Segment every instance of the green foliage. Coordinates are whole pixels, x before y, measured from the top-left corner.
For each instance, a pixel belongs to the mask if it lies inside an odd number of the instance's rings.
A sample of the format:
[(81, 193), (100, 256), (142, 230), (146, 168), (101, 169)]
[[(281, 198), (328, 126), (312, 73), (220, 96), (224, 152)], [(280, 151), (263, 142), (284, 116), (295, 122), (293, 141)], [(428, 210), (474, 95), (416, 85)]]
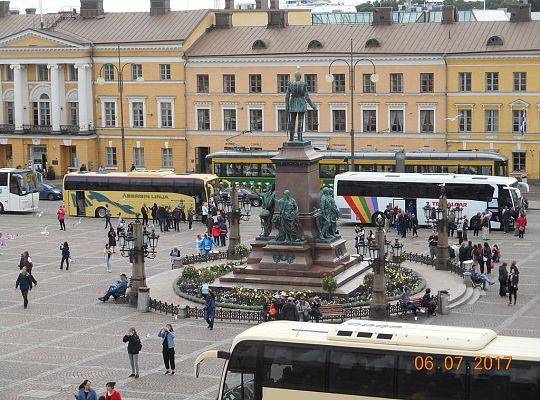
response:
[(202, 268), (200, 269), (190, 266), (185, 267), (180, 278), (179, 283), (181, 285), (185, 285), (190, 286), (194, 288), (199, 288), (202, 284), (206, 283), (210, 283), (214, 281), (218, 278), (230, 272), (236, 264), (234, 263), (228, 263), (226, 264), (220, 264)]
[(335, 279), (332, 275), (326, 275), (322, 280), (322, 289), (330, 295), (337, 289), (337, 283)]
[(364, 277), (363, 283), (364, 287), (368, 289), (372, 289), (373, 287), (374, 279), (374, 275), (371, 271), (370, 273), (367, 273)]
[(249, 250), (246, 246), (241, 243), (240, 243), (235, 246), (234, 251), (235, 256), (241, 259), (241, 260), (249, 255)]

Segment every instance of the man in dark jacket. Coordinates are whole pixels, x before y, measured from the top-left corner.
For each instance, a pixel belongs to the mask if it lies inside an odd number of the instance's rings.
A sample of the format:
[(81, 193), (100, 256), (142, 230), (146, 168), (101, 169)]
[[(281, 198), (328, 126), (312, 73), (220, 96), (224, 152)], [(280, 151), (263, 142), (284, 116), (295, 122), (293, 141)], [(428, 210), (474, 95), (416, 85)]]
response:
[(289, 297), (284, 305), (281, 309), (280, 314), (282, 320), (297, 321), (299, 320), (299, 315), (296, 306), (292, 297)]
[(466, 252), (466, 256), (465, 260), (472, 260), (473, 258), (473, 250), (472, 241), (468, 241), (468, 243), (466, 247), (465, 246)]
[(509, 227), (512, 216), (510, 211), (508, 207), (505, 207), (505, 208), (502, 214), (502, 221), (504, 234), (505, 234), (509, 231)]
[(467, 259), (467, 249), (464, 242), (462, 242), (459, 248), (458, 258), (459, 260), (460, 266), (462, 266), (464, 261), (468, 260)]
[(470, 221), (470, 225), (473, 230), (473, 237), (476, 236), (478, 236), (479, 232), (481, 229), (481, 217), (480, 213), (477, 213), (476, 215), (472, 217)]
[(33, 285), (36, 285), (37, 283), (33, 277), (33, 276), (28, 273), (26, 267), (23, 267), (17, 279), (15, 289), (20, 288), (24, 303), (24, 308), (26, 309), (28, 305), (28, 291), (32, 289)]

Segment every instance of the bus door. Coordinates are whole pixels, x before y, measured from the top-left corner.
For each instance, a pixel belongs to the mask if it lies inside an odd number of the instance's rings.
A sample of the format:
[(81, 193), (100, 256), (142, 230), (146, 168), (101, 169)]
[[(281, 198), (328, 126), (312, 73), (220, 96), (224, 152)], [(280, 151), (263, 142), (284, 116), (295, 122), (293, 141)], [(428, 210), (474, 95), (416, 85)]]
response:
[(404, 199), (393, 199), (393, 205), (394, 209), (396, 207), (402, 210), (405, 210), (406, 202), (406, 200)]
[(418, 217), (419, 217), (417, 213), (417, 199), (406, 199), (405, 202), (405, 208), (404, 210), (409, 213), (414, 213), (418, 219)]
[(86, 205), (85, 192), (83, 191), (76, 191), (75, 201), (76, 201), (77, 212), (77, 216), (86, 216)]
[[(504, 204), (499, 200), (501, 199), (493, 198), (487, 203), (487, 209), (491, 212), (490, 227), (493, 229), (499, 229), (501, 226), (501, 221), (502, 211), (504, 208)], [(501, 195), (501, 190), (499, 187), (499, 195)]]

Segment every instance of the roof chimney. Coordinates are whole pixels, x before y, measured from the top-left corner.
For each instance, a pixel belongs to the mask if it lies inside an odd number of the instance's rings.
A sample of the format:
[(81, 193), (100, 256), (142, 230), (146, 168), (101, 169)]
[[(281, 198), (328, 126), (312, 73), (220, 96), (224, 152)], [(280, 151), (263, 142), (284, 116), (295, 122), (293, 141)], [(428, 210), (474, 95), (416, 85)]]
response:
[(375, 7), (373, 10), (373, 18), (372, 25), (376, 26), (381, 25), (391, 25), (392, 23), (392, 11), (393, 11), (392, 7)]
[(36, 8), (27, 8), (26, 7), (25, 12), (27, 15), (31, 15), (36, 14)]
[(270, 9), (278, 10), (279, 8), (279, 0), (270, 0)]
[(10, 1), (0, 1), (0, 18), (5, 17), (9, 15), (9, 7)]
[(507, 10), (510, 14), (510, 22), (526, 22), (531, 21), (531, 4), (513, 4), (508, 6)]
[(255, 0), (256, 6), (255, 8), (257, 9), (261, 9), (266, 10), (268, 9), (268, 0)]
[(225, 9), (229, 10), (233, 10), (234, 8), (234, 0), (225, 0)]
[(273, 9), (267, 11), (268, 15), (268, 21), (267, 28), (277, 28), (279, 29), (288, 26), (288, 12), (284, 10), (279, 10)]
[(103, 0), (81, 0), (80, 14), (82, 18), (93, 18), (99, 16), (104, 15)]
[(151, 0), (150, 16), (151, 15), (164, 15), (170, 12), (171, 10), (170, 4), (170, 0)]
[(9, 11), (9, 15), (19, 15), (20, 13), (20, 11), (16, 9), (10, 9)]
[(452, 5), (443, 5), (442, 10), (442, 24), (452, 24), (456, 22), (458, 22), (459, 18), (458, 15), (458, 11), (456, 7)]

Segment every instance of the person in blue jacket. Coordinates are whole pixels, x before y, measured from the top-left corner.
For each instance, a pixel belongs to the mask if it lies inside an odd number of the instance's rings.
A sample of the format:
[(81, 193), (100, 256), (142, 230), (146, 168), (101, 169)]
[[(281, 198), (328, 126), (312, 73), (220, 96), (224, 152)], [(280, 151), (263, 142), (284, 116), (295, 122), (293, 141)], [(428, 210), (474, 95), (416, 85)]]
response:
[(203, 250), (204, 254), (209, 254), (212, 249), (214, 244), (212, 239), (209, 237), (207, 233), (205, 233), (204, 236), (202, 243), (203, 247)]
[(24, 309), (28, 308), (28, 292), (32, 289), (33, 285), (37, 285), (37, 283), (33, 276), (29, 274), (26, 267), (23, 267), (18, 277), (16, 282), (15, 289), (20, 288), (24, 303)]
[(84, 380), (82, 384), (79, 386), (78, 393), (74, 395), (76, 400), (98, 400), (97, 394), (94, 389), (91, 388), (91, 382), (88, 380)]
[(128, 279), (126, 274), (120, 274), (120, 280), (114, 285), (110, 285), (106, 293), (103, 297), (99, 297), (98, 299), (103, 302), (108, 301), (111, 296), (116, 300), (119, 297), (125, 295), (128, 287)]
[(158, 333), (158, 337), (163, 338), (162, 347), (163, 347), (162, 351), (164, 363), (166, 370), (165, 374), (175, 375), (175, 337), (176, 335), (171, 324), (167, 324), (166, 326), (161, 329)]
[(213, 330), (215, 315), (215, 294), (209, 288), (209, 292), (206, 296), (205, 309), (204, 307), (205, 315), (205, 319), (207, 323), (210, 330)]

